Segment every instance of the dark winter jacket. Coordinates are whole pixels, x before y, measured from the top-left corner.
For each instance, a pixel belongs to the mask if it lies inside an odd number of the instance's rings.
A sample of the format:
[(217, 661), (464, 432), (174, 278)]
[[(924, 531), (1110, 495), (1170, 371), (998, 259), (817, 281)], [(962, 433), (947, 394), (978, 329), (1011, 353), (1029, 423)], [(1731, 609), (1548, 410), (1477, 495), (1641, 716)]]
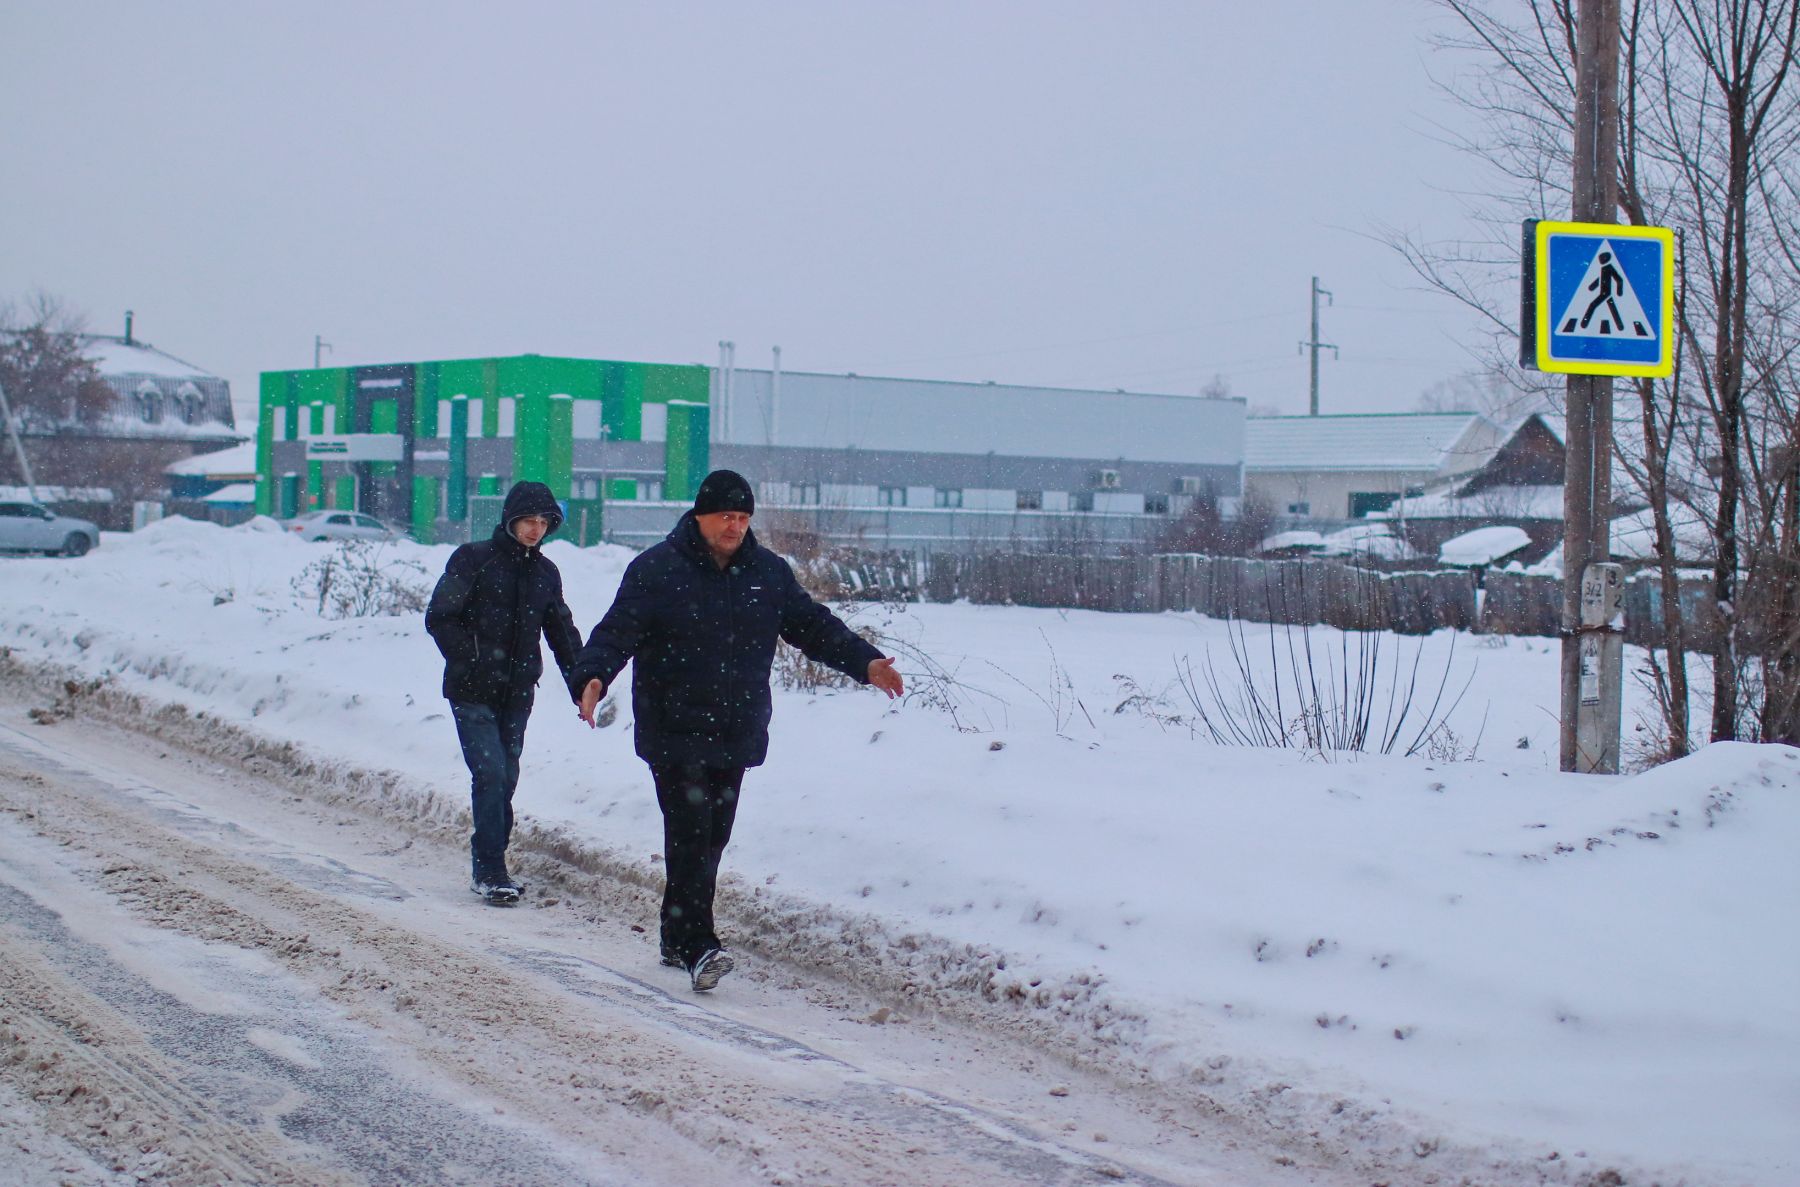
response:
[(628, 660), (634, 660), (633, 703), (637, 755), (652, 764), (698, 762), (723, 767), (759, 765), (766, 757), (771, 712), (770, 674), (778, 636), (816, 660), (865, 683), (868, 665), (882, 654), (803, 590), (786, 561), (759, 545), (750, 532), (725, 570), (713, 561), (690, 510), (665, 539), (630, 562), (611, 608), (594, 630), (568, 675), (575, 695), (593, 678), (609, 687)]
[(561, 524), (562, 514), (548, 486), (537, 482), (516, 483), (505, 500), (501, 521), (489, 540), (462, 545), (453, 553), (426, 610), (426, 627), (446, 660), (443, 693), (451, 701), (503, 706), (529, 698), (543, 671), (539, 634), (548, 639), (560, 670), (566, 674), (582, 642), (565, 601), (558, 568), (535, 547), (528, 549), (507, 531), (514, 519), (542, 514), (552, 521), (546, 539)]

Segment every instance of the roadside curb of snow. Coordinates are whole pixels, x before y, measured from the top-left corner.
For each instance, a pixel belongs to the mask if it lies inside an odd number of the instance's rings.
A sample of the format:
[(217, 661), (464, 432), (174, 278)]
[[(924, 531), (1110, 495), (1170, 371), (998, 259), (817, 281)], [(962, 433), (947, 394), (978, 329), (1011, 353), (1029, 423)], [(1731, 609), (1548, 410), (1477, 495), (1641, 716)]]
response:
[[(1058, 972), (1013, 967), (1000, 949), (957, 942), (763, 887), (726, 875), (719, 888), (719, 912), (733, 923), (735, 947), (803, 968), (889, 1006), (882, 1020), (913, 1013), (938, 1015), (1024, 1041), (1072, 1064), (1093, 1063), (1127, 1083), (1170, 1094), (1204, 1114), (1242, 1126), (1247, 1139), (1289, 1152), (1299, 1167), (1314, 1160), (1367, 1172), (1394, 1184), (1456, 1182), (1459, 1175), (1517, 1184), (1583, 1184), (1590, 1177), (1568, 1162), (1546, 1164), (1522, 1152), (1465, 1150), (1431, 1136), (1389, 1108), (1296, 1088), (1226, 1056), (1163, 1051), (1148, 1017), (1118, 1001), (1099, 971)], [(411, 774), (353, 766), (172, 700), (127, 691), (109, 677), (91, 677), (51, 660), (30, 660), (0, 646), (0, 687), (50, 702), (39, 711), (52, 720), (91, 716), (274, 782), (314, 800), (373, 811), (401, 829), (442, 842), (461, 845), (469, 827), (468, 809)], [(645, 863), (554, 824), (521, 819), (510, 850), (538, 894), (553, 888), (616, 918), (654, 919), (661, 890), (661, 863)]]

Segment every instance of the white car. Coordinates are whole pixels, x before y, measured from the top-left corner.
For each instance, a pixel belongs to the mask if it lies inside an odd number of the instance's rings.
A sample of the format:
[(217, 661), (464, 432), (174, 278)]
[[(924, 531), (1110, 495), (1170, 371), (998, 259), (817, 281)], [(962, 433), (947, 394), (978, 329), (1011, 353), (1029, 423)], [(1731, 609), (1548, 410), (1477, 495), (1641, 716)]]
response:
[(100, 544), (100, 533), (96, 525), (86, 520), (60, 515), (36, 502), (0, 501), (0, 552), (40, 552), (49, 555), (81, 556)]
[(349, 540), (389, 541), (397, 538), (401, 533), (393, 527), (374, 517), (365, 514), (341, 510), (328, 510), (308, 513), (289, 521), (287, 527), (306, 541)]

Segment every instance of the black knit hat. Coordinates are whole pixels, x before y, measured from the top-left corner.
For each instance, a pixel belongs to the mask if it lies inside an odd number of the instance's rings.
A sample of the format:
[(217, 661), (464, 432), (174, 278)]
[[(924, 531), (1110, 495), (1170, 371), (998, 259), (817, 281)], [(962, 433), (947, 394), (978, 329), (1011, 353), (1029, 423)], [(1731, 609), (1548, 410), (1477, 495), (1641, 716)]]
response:
[(754, 515), (754, 494), (749, 482), (736, 472), (722, 469), (711, 472), (702, 483), (696, 496), (693, 510), (696, 515), (730, 511)]

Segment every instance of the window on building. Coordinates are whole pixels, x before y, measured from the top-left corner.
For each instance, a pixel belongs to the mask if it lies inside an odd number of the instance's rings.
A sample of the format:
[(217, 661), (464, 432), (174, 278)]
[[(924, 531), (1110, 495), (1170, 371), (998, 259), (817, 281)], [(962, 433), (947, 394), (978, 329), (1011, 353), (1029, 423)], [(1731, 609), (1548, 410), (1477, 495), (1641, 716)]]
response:
[(1041, 510), (1043, 506), (1043, 492), (1039, 490), (1018, 490), (1016, 494), (1015, 506), (1019, 510)]
[(160, 423), (163, 418), (163, 397), (160, 391), (147, 384), (137, 391), (136, 396), (137, 410), (141, 420), (145, 423), (152, 424)]
[(877, 502), (879, 506), (898, 507), (905, 507), (907, 502), (905, 487), (889, 486), (880, 486), (877, 493)]
[(934, 505), (940, 508), (960, 508), (963, 504), (963, 491), (959, 488), (935, 488)]
[(1170, 507), (1170, 496), (1165, 493), (1147, 493), (1144, 497), (1144, 509), (1146, 514), (1154, 514), (1165, 515), (1169, 513)]
[(1307, 501), (1297, 501), (1288, 503), (1286, 510), (1287, 514), (1301, 516), (1307, 516), (1311, 514), (1310, 509), (1310, 503)]
[(1349, 510), (1351, 518), (1358, 518), (1367, 516), (1374, 512), (1388, 510), (1398, 499), (1398, 494), (1393, 492), (1352, 492), (1349, 499)]
[(190, 382), (184, 382), (178, 389), (175, 395), (182, 421), (190, 425), (200, 423), (205, 414), (205, 399), (197, 387)]
[(1071, 492), (1070, 501), (1070, 509), (1079, 512), (1090, 512), (1094, 510), (1095, 502), (1093, 492), (1089, 491)]
[(813, 482), (809, 483), (803, 482), (791, 484), (793, 500), (796, 504), (807, 505), (818, 505), (821, 500), (819, 483)]

